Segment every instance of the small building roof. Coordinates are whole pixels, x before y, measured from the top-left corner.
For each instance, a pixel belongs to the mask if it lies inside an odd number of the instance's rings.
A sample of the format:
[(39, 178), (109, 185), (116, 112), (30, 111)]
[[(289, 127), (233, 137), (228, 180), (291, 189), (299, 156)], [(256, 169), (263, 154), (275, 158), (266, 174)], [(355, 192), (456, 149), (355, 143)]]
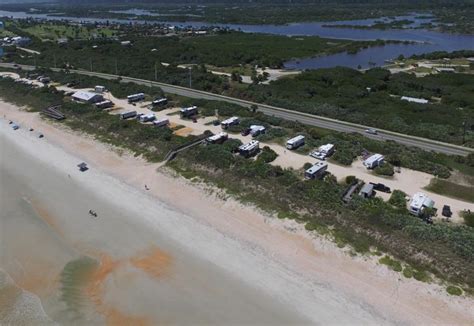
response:
[(369, 195), (373, 193), (374, 189), (374, 185), (370, 183), (366, 183), (361, 189), (359, 193), (360, 195), (364, 194), (365, 195)]
[(405, 96), (402, 96), (401, 99), (406, 101), (421, 104), (427, 104), (429, 101), (425, 99), (421, 98), (417, 98)]
[(82, 101), (89, 101), (93, 99), (94, 97), (99, 96), (97, 93), (86, 91), (76, 91), (72, 96), (74, 99)]

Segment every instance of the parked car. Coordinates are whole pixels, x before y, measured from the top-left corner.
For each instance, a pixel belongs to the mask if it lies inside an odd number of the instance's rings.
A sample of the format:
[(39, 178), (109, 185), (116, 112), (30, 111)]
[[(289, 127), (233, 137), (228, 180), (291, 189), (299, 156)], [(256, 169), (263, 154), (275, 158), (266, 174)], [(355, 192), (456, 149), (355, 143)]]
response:
[(366, 129), (365, 132), (369, 134), (377, 135), (378, 133), (378, 131), (377, 130), (373, 128), (368, 128), (370, 129)]
[(370, 184), (374, 185), (374, 190), (376, 190), (387, 193), (391, 193), (391, 188), (381, 183), (373, 183), (371, 182)]
[(244, 136), (246, 136), (250, 134), (251, 130), (250, 128), (245, 128), (247, 129), (243, 129), (241, 132), (241, 135)]
[(12, 124), (12, 129), (14, 130), (18, 130), (19, 128), (19, 126), (15, 124)]
[(43, 133), (39, 134), (38, 138), (43, 138), (45, 136), (42, 134)]
[(215, 120), (212, 122), (213, 126), (219, 126), (221, 124), (220, 120)]
[(449, 218), (450, 217), (452, 216), (452, 212), (450, 206), (448, 205), (444, 205), (442, 209), (442, 215)]

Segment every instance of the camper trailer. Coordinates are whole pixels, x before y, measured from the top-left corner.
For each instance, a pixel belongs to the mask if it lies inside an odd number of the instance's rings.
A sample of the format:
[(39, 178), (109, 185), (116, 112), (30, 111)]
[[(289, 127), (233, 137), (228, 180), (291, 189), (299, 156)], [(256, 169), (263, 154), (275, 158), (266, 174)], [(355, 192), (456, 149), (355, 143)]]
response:
[(167, 105), (168, 101), (167, 98), (161, 98), (157, 99), (156, 98), (153, 102), (152, 100), (152, 105), (155, 107), (161, 107)]
[(99, 102), (95, 104), (97, 108), (102, 109), (106, 109), (114, 106), (114, 103), (109, 100), (105, 100), (100, 102)]
[(305, 142), (305, 137), (302, 135), (300, 135), (288, 140), (286, 144), (286, 148), (290, 150), (296, 149), (301, 146), (303, 146)]
[(327, 144), (319, 147), (318, 150), (314, 151), (310, 153), (310, 156), (321, 160), (325, 160), (327, 157), (331, 156), (334, 152), (335, 146), (332, 144)]
[(317, 179), (322, 178), (327, 170), (328, 166), (329, 165), (325, 162), (319, 162), (315, 164), (310, 168), (306, 170), (304, 175), (306, 179), (310, 180), (311, 179)]
[(96, 93), (104, 93), (106, 90), (105, 86), (96, 85), (94, 89)]
[(120, 116), (121, 119), (126, 119), (133, 118), (137, 116), (137, 112), (135, 111), (129, 111), (127, 112), (121, 113)]
[(265, 133), (266, 132), (266, 128), (264, 126), (258, 125), (251, 125), (250, 128), (250, 133), (252, 137), (256, 137), (260, 135)]
[(224, 132), (221, 132), (217, 134), (210, 137), (206, 138), (206, 144), (220, 144), (224, 142), (228, 139), (228, 134)]
[(368, 169), (373, 169), (377, 167), (383, 163), (384, 161), (384, 156), (380, 154), (374, 154), (364, 160), (363, 165)]
[(239, 154), (247, 158), (255, 155), (259, 152), (259, 141), (253, 140), (248, 143), (240, 146), (239, 147)]
[(167, 126), (169, 123), (169, 119), (167, 118), (161, 118), (161, 119), (153, 121), (153, 125), (157, 127)]
[(145, 99), (145, 94), (143, 93), (136, 93), (138, 94), (134, 94), (127, 96), (127, 99), (129, 103), (132, 103), (141, 101)]
[(422, 215), (424, 209), (427, 208), (433, 208), (435, 203), (432, 199), (431, 199), (425, 194), (421, 192), (417, 192), (419, 193), (414, 194), (409, 204), (409, 212), (414, 215), (418, 216)]
[(139, 117), (139, 121), (143, 123), (150, 122), (154, 121), (156, 118), (155, 114), (151, 113), (152, 114), (146, 114), (142, 115)]
[(221, 127), (222, 129), (226, 129), (231, 126), (238, 125), (240, 123), (240, 119), (239, 118), (234, 116), (221, 122)]
[(180, 113), (182, 118), (190, 117), (196, 115), (198, 112), (198, 110), (197, 106), (191, 106), (193, 107), (189, 107), (180, 109)]

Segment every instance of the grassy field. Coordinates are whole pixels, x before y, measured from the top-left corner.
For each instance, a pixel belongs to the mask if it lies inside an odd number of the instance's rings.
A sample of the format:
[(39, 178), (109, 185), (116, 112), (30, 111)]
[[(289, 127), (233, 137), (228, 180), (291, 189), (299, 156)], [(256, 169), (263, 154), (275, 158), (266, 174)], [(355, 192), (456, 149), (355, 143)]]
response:
[(434, 178), (426, 188), (426, 189), (435, 193), (455, 198), (474, 203), (474, 187), (472, 187), (461, 185), (445, 180)]

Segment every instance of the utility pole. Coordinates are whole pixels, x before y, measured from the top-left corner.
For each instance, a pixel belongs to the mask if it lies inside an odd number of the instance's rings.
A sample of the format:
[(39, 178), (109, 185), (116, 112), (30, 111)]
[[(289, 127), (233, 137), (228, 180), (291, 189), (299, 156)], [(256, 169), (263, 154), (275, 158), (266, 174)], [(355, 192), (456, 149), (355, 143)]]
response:
[(158, 74), (157, 69), (157, 63), (155, 62), (154, 70), (155, 72), (155, 80), (156, 82), (158, 78), (157, 77)]
[(462, 142), (463, 146), (465, 144), (466, 128), (467, 124), (466, 121), (463, 121), (462, 126), (463, 124), (463, 135)]
[(92, 62), (92, 58), (90, 58), (90, 70), (92, 73), (93, 69)]
[(115, 74), (118, 75), (118, 65), (117, 58), (115, 58)]

